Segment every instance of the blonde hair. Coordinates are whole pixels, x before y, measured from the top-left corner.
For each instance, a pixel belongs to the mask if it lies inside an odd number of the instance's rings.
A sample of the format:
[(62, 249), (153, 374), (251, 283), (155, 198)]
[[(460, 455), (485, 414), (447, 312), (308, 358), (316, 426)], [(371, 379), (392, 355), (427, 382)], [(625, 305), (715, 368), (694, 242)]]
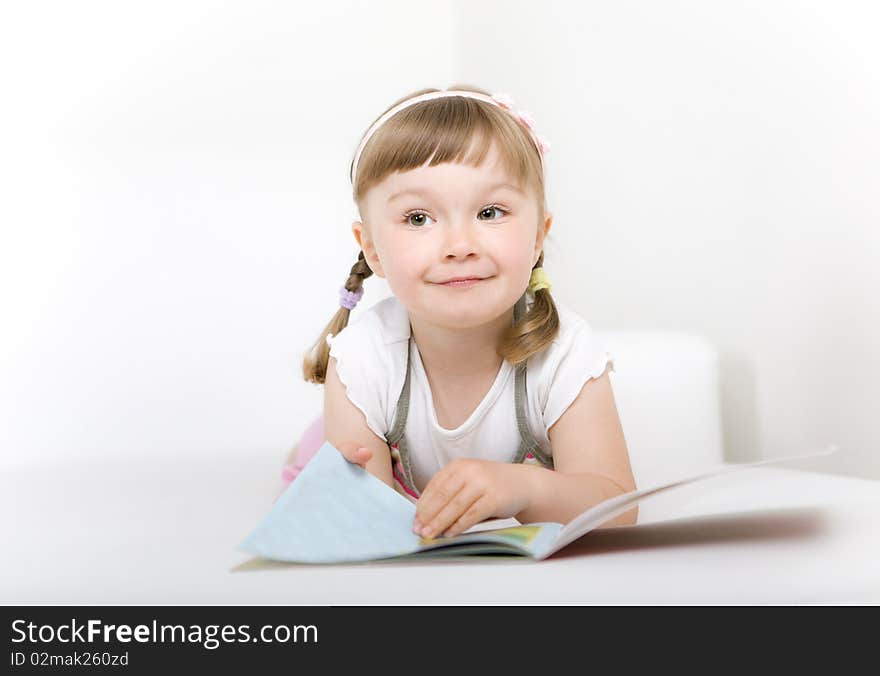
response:
[[(417, 103), (397, 113), (376, 130), (362, 151), (353, 191), (353, 200), (361, 207), (369, 190), (394, 172), (415, 169), (430, 161), (429, 167), (452, 161), (476, 167), (481, 164), (495, 141), (503, 165), (511, 177), (521, 186), (531, 189), (536, 196), (539, 216), (542, 220), (546, 209), (544, 178), (540, 155), (529, 133), (509, 112), (489, 103), (465, 97), (444, 97)], [(534, 291), (532, 305), (502, 336), (497, 347), (498, 355), (516, 366), (547, 347), (559, 332), (558, 312), (548, 289)], [(324, 383), (330, 348), (326, 341), (328, 335), (335, 335), (349, 324), (350, 310), (340, 306), (302, 362), (305, 381)], [(357, 291), (372, 273), (361, 251), (344, 285), (348, 291)], [(394, 102), (378, 117), (405, 100), (423, 94), (442, 90), (428, 88), (416, 91)], [(468, 85), (452, 85), (450, 89), (471, 91), (491, 95), (488, 91)], [(534, 267), (542, 267), (544, 255), (542, 250)]]

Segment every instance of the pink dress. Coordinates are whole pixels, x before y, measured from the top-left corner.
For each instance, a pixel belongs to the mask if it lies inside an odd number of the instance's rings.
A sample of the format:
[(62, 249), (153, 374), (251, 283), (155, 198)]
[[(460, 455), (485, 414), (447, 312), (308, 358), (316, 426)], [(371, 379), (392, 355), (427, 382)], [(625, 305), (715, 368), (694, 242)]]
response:
[(285, 465), (281, 474), (283, 485), (282, 492), (286, 489), (316, 453), (324, 442), (323, 423), (323, 414), (320, 414), (306, 429), (296, 446), (297, 452), (293, 463)]

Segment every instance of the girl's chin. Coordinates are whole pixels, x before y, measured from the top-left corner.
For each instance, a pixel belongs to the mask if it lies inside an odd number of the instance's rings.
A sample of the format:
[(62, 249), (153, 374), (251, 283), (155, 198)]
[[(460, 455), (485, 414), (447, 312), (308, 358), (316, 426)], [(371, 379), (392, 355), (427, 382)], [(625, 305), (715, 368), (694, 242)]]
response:
[(432, 324), (452, 329), (467, 329), (480, 327), (494, 321), (505, 312), (504, 308), (497, 309), (486, 305), (485, 300), (481, 302), (473, 302), (463, 299), (454, 299), (447, 301), (438, 301), (434, 298), (432, 303), (421, 303), (419, 308), (416, 312), (422, 319)]

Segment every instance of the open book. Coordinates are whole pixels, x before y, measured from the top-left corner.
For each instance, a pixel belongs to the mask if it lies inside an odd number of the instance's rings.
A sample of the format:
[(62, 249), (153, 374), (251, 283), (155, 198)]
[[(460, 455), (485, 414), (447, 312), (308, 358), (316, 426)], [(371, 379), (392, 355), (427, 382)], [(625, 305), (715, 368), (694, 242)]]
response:
[(833, 445), (819, 452), (741, 464), (725, 465), (671, 482), (622, 494), (593, 506), (566, 524), (541, 522), (491, 529), (472, 528), (454, 537), (422, 538), (411, 531), (417, 507), (399, 493), (358, 465), (348, 462), (332, 444), (325, 442), (264, 518), (239, 546), (239, 550), (270, 560), (303, 563), (336, 563), (378, 560), (477, 555), (513, 555), (542, 560), (604, 523), (629, 510), (645, 499), (680, 486), (742, 469), (833, 453), (838, 449)]

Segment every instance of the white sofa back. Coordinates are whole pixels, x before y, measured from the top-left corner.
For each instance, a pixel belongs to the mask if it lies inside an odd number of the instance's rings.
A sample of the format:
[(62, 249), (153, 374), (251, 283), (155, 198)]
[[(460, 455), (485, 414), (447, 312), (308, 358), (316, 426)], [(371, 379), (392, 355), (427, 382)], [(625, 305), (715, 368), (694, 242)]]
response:
[(610, 377), (637, 485), (642, 488), (654, 483), (694, 473), (701, 468), (718, 465), (724, 461), (720, 404), (719, 357), (716, 349), (704, 337), (677, 331), (605, 330), (597, 328), (596, 333), (614, 358), (614, 370)]

